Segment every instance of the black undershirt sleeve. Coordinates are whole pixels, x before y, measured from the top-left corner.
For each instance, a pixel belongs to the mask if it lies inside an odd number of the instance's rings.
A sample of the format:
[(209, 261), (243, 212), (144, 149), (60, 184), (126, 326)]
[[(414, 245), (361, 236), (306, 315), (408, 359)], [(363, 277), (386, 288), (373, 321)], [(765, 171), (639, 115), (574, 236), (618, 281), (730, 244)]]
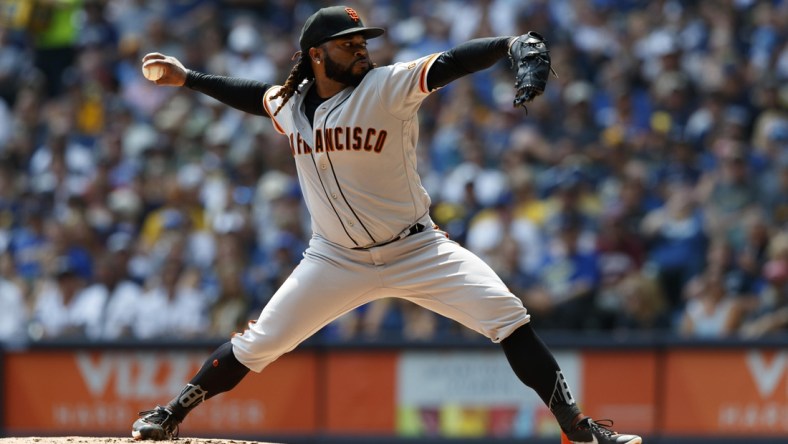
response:
[(427, 85), (430, 90), (444, 86), (461, 77), (493, 66), (499, 60), (508, 55), (508, 47), (511, 37), (491, 37), (475, 39), (465, 42), (445, 52), (441, 53), (433, 63), (427, 75)]
[[(443, 86), (461, 77), (490, 67), (508, 54), (508, 44), (511, 37), (494, 37), (476, 39), (463, 43), (450, 50), (440, 54), (431, 67), (427, 77), (427, 84), (430, 90)], [(263, 97), (266, 91), (273, 86), (259, 81), (230, 77), (205, 74), (189, 70), (184, 86), (212, 97), (229, 106), (251, 114), (269, 117), (263, 106)]]
[(263, 106), (263, 97), (265, 93), (272, 85), (252, 80), (230, 77), (211, 75), (189, 70), (184, 86), (212, 97), (227, 105), (242, 111), (255, 115), (270, 117)]

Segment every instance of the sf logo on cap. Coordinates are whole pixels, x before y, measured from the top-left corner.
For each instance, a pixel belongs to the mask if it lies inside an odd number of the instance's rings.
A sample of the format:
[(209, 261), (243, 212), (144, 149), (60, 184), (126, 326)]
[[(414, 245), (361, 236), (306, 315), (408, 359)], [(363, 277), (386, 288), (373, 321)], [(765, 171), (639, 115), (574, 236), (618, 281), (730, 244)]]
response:
[(349, 7), (346, 7), (345, 10), (350, 18), (355, 22), (359, 22), (360, 21), (360, 17), (359, 16), (355, 10)]

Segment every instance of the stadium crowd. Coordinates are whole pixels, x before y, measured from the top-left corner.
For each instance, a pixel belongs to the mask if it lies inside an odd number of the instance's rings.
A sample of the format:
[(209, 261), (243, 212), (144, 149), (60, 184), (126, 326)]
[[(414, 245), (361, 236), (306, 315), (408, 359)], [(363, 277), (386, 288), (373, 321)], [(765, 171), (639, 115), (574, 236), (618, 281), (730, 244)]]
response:
[[(547, 91), (524, 110), (512, 108), (513, 72), (507, 61), (436, 91), (421, 108), (420, 169), (433, 201), (433, 218), (451, 237), (484, 258), (525, 302), (540, 329), (671, 332), (692, 337), (757, 337), (788, 332), (788, 2), (779, 0), (438, 0), (434, 1), (348, 0), (369, 25), (387, 27), (387, 34), (368, 43), (377, 64), (405, 61), (448, 49), (470, 38), (537, 31), (547, 37), (558, 78), (551, 79)], [(317, 8), (335, 2), (291, 0), (3, 0), (0, 7), (0, 342), (83, 337), (94, 340), (227, 337), (253, 319), (300, 259), (311, 233), (288, 145), (265, 118), (246, 115), (184, 88), (157, 87), (141, 77), (140, 58), (152, 50), (178, 57), (189, 69), (280, 84), (289, 74), (302, 21)], [(327, 326), (320, 334), (339, 340), (389, 336), (417, 340), (466, 335), (466, 330), (413, 305), (389, 298), (358, 309)]]

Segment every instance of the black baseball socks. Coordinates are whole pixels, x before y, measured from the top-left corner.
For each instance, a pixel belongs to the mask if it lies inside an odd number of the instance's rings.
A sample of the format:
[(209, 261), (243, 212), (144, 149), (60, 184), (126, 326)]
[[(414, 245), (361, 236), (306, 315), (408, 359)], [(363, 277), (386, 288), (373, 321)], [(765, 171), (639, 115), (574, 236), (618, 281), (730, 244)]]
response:
[(556, 418), (559, 424), (563, 430), (571, 430), (575, 424), (581, 417), (581, 413), (562, 374), (559, 366), (552, 354), (534, 331), (530, 323), (522, 326), (501, 342), (505, 354), (512, 368), (519, 379), (530, 388), (534, 389)]
[[(505, 354), (514, 372), (523, 383), (534, 390), (553, 413), (562, 429), (570, 430), (582, 415), (554, 357), (529, 324), (525, 324), (501, 342)], [(228, 341), (213, 352), (199, 371), (184, 388), (180, 394), (168, 403), (167, 407), (180, 423), (189, 412), (203, 401), (234, 388), (250, 370), (237, 360), (232, 351), (232, 344)]]
[(167, 407), (178, 422), (182, 422), (186, 415), (201, 402), (221, 393), (231, 390), (245, 377), (250, 370), (237, 360), (232, 351), (232, 344), (228, 341), (216, 349), (209, 357), (198, 372), (183, 389), (180, 394), (168, 403)]

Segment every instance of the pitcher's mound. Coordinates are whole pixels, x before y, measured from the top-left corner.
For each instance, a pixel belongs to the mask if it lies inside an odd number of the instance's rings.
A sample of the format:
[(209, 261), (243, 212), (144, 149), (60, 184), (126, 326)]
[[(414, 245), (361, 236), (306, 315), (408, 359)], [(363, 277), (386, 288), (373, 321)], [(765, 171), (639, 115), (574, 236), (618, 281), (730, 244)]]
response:
[[(130, 444), (135, 443), (140, 444), (153, 443), (153, 441), (136, 441), (130, 437), (126, 438), (112, 437), (11, 437), (7, 438), (0, 438), (0, 444)], [(184, 444), (274, 444), (268, 443), (227, 439), (208, 439), (181, 437), (176, 441), (158, 441), (159, 443)]]

